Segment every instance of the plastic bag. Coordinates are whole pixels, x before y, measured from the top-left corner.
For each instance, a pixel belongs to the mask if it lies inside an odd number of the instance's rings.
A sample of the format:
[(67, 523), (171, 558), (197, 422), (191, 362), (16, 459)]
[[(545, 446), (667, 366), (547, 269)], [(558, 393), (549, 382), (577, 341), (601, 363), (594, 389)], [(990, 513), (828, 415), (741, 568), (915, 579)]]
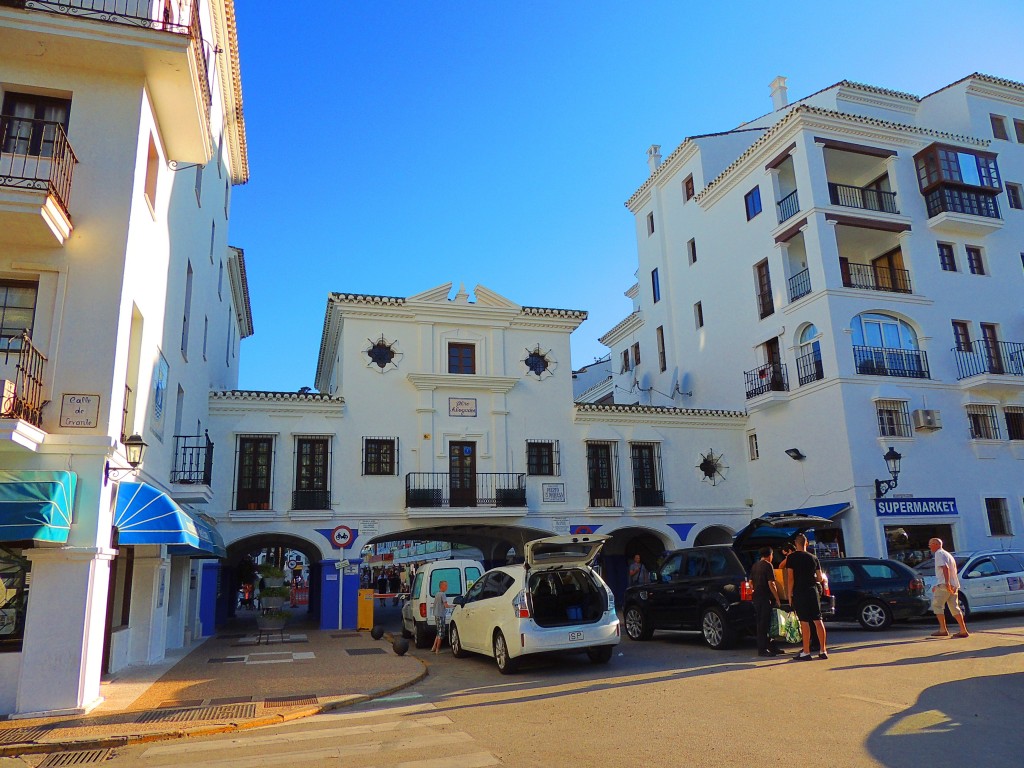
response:
[(774, 607), (771, 611), (769, 635), (771, 639), (778, 640), (786, 640), (784, 628), (787, 616), (786, 612)]
[(790, 612), (786, 617), (783, 626), (783, 632), (786, 641), (790, 643), (798, 643), (802, 642), (802, 635), (800, 622), (795, 612)]

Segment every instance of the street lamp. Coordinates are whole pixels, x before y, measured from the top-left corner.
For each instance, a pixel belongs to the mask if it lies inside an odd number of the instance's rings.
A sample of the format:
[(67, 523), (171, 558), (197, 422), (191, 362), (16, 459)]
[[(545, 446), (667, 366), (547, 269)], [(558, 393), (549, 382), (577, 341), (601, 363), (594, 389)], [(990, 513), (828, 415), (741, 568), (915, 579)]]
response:
[(897, 487), (902, 455), (891, 446), (883, 457), (885, 461), (889, 472), (891, 476), (891, 480), (875, 480), (876, 498), (880, 498), (893, 489)]
[(116, 480), (124, 473), (129, 472), (134, 473), (142, 462), (147, 445), (139, 434), (134, 434), (123, 440), (128, 467), (120, 467), (112, 465), (109, 460), (105, 463), (104, 476), (104, 486), (111, 478)]

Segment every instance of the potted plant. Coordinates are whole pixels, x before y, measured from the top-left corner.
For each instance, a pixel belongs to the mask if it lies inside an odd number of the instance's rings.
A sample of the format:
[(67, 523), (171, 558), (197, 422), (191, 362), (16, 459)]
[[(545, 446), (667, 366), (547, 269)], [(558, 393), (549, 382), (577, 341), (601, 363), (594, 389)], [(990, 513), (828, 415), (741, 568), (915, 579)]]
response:
[(281, 587), (284, 583), (284, 570), (269, 563), (263, 563), (258, 566), (258, 570), (263, 580), (263, 587)]
[(290, 588), (283, 586), (271, 586), (263, 588), (260, 592), (260, 604), (263, 609), (279, 609), (290, 596)]

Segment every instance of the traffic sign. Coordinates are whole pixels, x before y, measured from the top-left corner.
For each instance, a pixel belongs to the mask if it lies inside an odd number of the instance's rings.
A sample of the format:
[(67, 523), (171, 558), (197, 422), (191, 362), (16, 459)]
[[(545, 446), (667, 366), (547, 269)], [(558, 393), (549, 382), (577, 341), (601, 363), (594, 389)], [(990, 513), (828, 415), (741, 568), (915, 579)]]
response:
[(333, 529), (331, 536), (332, 541), (338, 548), (346, 548), (353, 542), (353, 534), (352, 529), (344, 525), (340, 525)]

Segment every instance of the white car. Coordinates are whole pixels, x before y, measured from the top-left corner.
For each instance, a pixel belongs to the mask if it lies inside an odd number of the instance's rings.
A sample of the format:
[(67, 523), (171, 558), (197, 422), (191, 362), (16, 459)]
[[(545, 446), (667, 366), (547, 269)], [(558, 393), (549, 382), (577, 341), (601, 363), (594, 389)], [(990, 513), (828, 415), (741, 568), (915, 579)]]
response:
[[(972, 613), (1024, 610), (1024, 551), (987, 551), (953, 553), (961, 585), (959, 600), (965, 615)], [(930, 558), (915, 568), (925, 582), (926, 594), (930, 595), (936, 583), (934, 559)]]
[(552, 536), (530, 542), (524, 546), (525, 563), (496, 568), (486, 572), (463, 597), (456, 598), (448, 632), (453, 655), (462, 657), (471, 652), (493, 657), (500, 671), (505, 674), (513, 672), (522, 656), (557, 651), (586, 651), (593, 662), (608, 662), (621, 638), (613, 594), (595, 569), (589, 566), (609, 537), (604, 535)]

